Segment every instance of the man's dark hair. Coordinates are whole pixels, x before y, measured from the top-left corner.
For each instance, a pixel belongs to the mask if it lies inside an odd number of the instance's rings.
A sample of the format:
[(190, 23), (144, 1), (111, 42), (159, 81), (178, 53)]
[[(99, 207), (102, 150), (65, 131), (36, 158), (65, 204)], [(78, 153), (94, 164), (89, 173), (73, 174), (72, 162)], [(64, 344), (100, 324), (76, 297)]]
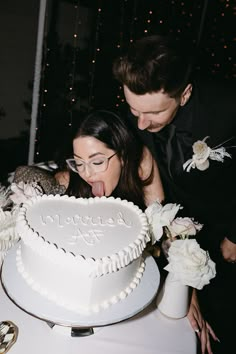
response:
[(114, 76), (121, 84), (125, 85), (134, 93), (140, 95), (156, 92), (162, 90), (170, 96), (177, 98), (179, 97), (190, 80), (191, 66), (191, 56), (185, 53), (190, 49), (182, 46), (180, 41), (175, 40), (171, 37), (154, 35), (154, 36), (145, 37), (137, 41), (130, 46), (126, 54), (116, 59), (113, 65), (113, 72)]

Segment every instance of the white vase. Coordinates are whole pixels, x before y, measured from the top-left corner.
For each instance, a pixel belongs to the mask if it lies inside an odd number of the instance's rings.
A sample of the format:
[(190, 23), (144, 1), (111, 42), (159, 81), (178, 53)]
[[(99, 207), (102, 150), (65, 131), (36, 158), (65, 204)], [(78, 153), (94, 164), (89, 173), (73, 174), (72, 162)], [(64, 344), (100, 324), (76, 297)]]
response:
[(173, 273), (168, 273), (164, 284), (157, 298), (157, 306), (161, 313), (168, 317), (176, 319), (182, 318), (186, 316), (188, 312), (189, 306), (189, 288), (187, 285), (183, 285), (180, 281), (173, 279)]

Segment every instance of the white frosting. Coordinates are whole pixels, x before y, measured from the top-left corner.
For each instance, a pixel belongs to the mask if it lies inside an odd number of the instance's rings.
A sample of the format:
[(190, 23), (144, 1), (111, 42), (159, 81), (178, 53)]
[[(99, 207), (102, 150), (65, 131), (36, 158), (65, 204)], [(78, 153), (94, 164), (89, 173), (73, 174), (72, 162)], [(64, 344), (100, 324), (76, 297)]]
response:
[(50, 196), (42, 195), (34, 198), (24, 204), (19, 213), (17, 224), (17, 229), (21, 237), (22, 241), (17, 252), (17, 268), (21, 275), (34, 290), (63, 307), (82, 313), (96, 312), (105, 309), (123, 299), (138, 285), (144, 270), (144, 263), (141, 258), (142, 253), (149, 239), (147, 222), (145, 214), (133, 203), (110, 197), (84, 199), (65, 196)]

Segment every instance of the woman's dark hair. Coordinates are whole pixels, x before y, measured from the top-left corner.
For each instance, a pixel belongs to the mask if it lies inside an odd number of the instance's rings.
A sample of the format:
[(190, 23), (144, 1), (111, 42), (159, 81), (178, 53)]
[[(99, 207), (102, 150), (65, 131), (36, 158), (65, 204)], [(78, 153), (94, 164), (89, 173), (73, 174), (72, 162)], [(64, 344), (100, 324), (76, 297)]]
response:
[[(107, 148), (114, 150), (123, 164), (120, 178), (117, 186), (113, 192), (112, 196), (131, 201), (142, 209), (145, 208), (144, 199), (143, 187), (151, 182), (152, 178), (152, 172), (146, 181), (142, 181), (139, 175), (139, 167), (142, 159), (143, 145), (138, 137), (134, 135), (134, 133), (128, 123), (117, 114), (113, 112), (105, 110), (97, 110), (90, 113), (80, 120), (75, 132), (71, 140), (70, 147), (70, 158), (73, 154), (73, 150), (72, 143), (75, 138), (88, 136), (93, 137), (105, 144)], [(70, 181), (66, 194), (87, 198), (92, 196), (91, 187), (77, 174), (71, 171), (70, 172)]]
[[(113, 64), (113, 73), (115, 78), (122, 84), (127, 86), (134, 94), (141, 95), (156, 92), (162, 90), (170, 96), (170, 97), (179, 98), (189, 81), (190, 80), (191, 66), (192, 59), (190, 53), (190, 46), (185, 47), (184, 44), (169, 36), (165, 36), (153, 35), (154, 36), (145, 37), (137, 41), (130, 46), (126, 54), (116, 59)], [(189, 53), (185, 53), (187, 49)]]

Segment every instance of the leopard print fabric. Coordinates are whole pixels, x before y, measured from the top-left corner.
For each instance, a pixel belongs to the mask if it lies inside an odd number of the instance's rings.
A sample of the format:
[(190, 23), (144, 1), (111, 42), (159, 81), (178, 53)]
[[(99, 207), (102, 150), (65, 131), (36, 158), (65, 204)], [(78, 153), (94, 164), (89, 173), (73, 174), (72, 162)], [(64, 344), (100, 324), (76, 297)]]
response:
[(35, 182), (40, 185), (40, 186), (45, 194), (54, 194), (52, 195), (60, 194), (60, 195), (65, 193), (66, 189), (66, 187), (59, 184), (54, 177), (52, 172), (36, 166), (19, 166), (14, 173), (13, 182), (17, 184), (22, 181), (25, 183), (30, 183)]

